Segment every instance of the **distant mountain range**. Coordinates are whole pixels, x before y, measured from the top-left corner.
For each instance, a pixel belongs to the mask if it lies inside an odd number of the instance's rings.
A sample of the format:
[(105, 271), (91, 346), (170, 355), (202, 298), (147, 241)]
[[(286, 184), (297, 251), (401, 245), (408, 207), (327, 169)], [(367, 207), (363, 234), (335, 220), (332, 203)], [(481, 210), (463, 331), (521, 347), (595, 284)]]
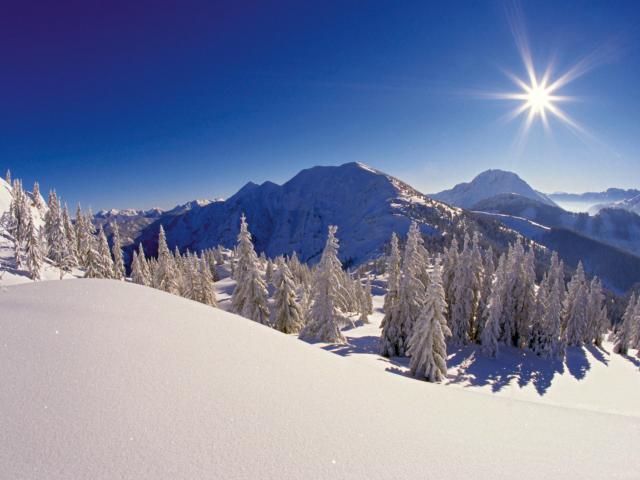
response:
[[(462, 237), (465, 232), (480, 231), (484, 242), (500, 252), (520, 235), (558, 251), (567, 264), (574, 267), (580, 259), (584, 261), (587, 272), (601, 276), (610, 288), (621, 292), (640, 280), (640, 216), (623, 211), (607, 209), (595, 217), (567, 212), (512, 172), (493, 170), (481, 174), (468, 184), (462, 184), (431, 198), (398, 179), (360, 163), (348, 163), (343, 165), (314, 167), (302, 171), (281, 186), (268, 181), (260, 185), (250, 182), (227, 200), (190, 202), (168, 211), (116, 211), (102, 212), (96, 216), (96, 222), (104, 224), (108, 234), (110, 222), (117, 221), (123, 234), (128, 255), (141, 242), (149, 254), (156, 254), (158, 228), (163, 224), (170, 247), (196, 251), (220, 245), (231, 247), (235, 244), (241, 213), (246, 214), (257, 250), (271, 257), (296, 252), (302, 260), (313, 262), (318, 260), (324, 244), (328, 225), (337, 224), (341, 259), (346, 266), (353, 265), (382, 254), (393, 231), (403, 237), (412, 219), (418, 220), (429, 242), (435, 245), (445, 243), (452, 236)], [(543, 262), (546, 254), (540, 249), (540, 257)], [(459, 209), (456, 204), (468, 206)]]
[(640, 195), (640, 190), (634, 189), (628, 189), (610, 188), (604, 191), (600, 192), (573, 193), (557, 192), (546, 195), (550, 198), (555, 201), (582, 202), (610, 203), (628, 199)]

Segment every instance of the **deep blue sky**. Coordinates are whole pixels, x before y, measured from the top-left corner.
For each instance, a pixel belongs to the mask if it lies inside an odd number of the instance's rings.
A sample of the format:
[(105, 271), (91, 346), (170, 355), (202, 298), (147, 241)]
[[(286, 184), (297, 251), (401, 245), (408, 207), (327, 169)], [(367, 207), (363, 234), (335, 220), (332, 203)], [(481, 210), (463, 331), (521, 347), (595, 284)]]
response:
[(513, 169), (541, 191), (640, 187), (640, 36), (640, 9), (635, 1), (524, 2), (522, 6), (533, 54), (539, 69), (553, 56), (558, 73), (605, 43), (615, 54), (604, 64), (566, 87), (562, 93), (580, 96), (582, 101), (565, 105), (565, 110), (597, 136), (595, 141), (582, 142), (559, 123), (551, 122), (551, 137), (536, 123), (523, 147), (513, 147), (521, 121), (504, 124), (498, 120), (515, 104), (473, 98), (469, 91), (516, 91), (503, 69), (525, 76), (502, 2), (349, 1), (333, 2), (103, 2), (85, 1), (4, 3), (0, 23), (0, 159), (28, 184), (38, 178), (45, 189), (55, 187), (69, 203), (102, 208), (169, 206), (192, 199), (228, 196), (249, 180), (282, 182), (310, 165), (361, 161), (400, 177), (427, 193), (461, 182), (488, 168)]

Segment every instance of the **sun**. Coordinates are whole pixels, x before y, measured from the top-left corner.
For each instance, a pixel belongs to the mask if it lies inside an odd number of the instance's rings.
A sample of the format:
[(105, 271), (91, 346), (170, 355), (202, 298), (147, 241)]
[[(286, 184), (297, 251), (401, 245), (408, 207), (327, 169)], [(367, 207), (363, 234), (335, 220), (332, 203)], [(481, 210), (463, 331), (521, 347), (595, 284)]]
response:
[(539, 86), (534, 86), (528, 89), (526, 93), (526, 106), (536, 114), (542, 115), (544, 113), (552, 106), (552, 96), (547, 88), (543, 85), (537, 85)]

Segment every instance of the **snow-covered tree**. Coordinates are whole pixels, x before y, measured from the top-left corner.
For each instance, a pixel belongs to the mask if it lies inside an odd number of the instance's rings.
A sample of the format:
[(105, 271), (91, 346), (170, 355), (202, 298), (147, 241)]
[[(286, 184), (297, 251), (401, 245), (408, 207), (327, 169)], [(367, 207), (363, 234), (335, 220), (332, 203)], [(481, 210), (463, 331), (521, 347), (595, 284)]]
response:
[(100, 256), (98, 252), (98, 242), (94, 234), (89, 234), (86, 238), (86, 242), (84, 246), (85, 250), (85, 256), (84, 265), (86, 278), (103, 278), (103, 271)]
[(459, 345), (464, 345), (469, 342), (474, 310), (474, 291), (475, 277), (472, 267), (472, 252), (469, 243), (470, 241), (468, 235), (465, 235), (463, 249), (461, 253), (454, 269), (449, 308), (450, 312), (449, 319), (449, 326), (451, 330), (453, 342)]
[(269, 313), (267, 301), (267, 286), (260, 272), (260, 261), (254, 249), (244, 213), (241, 217), (240, 231), (237, 238), (235, 276), (237, 283), (231, 298), (232, 311), (262, 324), (269, 324)]
[(408, 342), (408, 354), (411, 358), (410, 363), (411, 373), (415, 376), (431, 382), (438, 382), (446, 377), (447, 370), (446, 363), (447, 355), (445, 337), (451, 334), (446, 322), (446, 304), (444, 290), (442, 283), (440, 266), (436, 265), (433, 269), (427, 290), (426, 297), (419, 316), (414, 326), (412, 334)]
[(153, 285), (157, 288), (166, 292), (174, 294), (179, 294), (179, 286), (177, 280), (177, 274), (174, 263), (174, 259), (168, 247), (164, 229), (162, 225), (160, 225), (158, 240), (158, 248), (157, 267), (154, 272)]
[(26, 257), (26, 264), (29, 275), (32, 280), (40, 280), (43, 261), (43, 248), (38, 230), (34, 224), (31, 214), (27, 216), (25, 253)]
[(211, 273), (211, 269), (206, 258), (203, 255), (198, 262), (196, 258), (196, 264), (198, 268), (196, 272), (197, 274), (197, 295), (195, 299), (197, 301), (204, 304), (215, 307), (217, 306), (217, 300), (213, 284), (213, 277)]
[(398, 299), (398, 294), (401, 271), (401, 259), (397, 235), (393, 232), (390, 243), (390, 252), (387, 258), (386, 272), (388, 280), (387, 287), (387, 293), (385, 296), (383, 309), (385, 313), (385, 318), (382, 323), (382, 328), (384, 328), (385, 320), (387, 316), (387, 312), (391, 311)]
[(487, 305), (486, 320), (485, 324), (482, 330), (480, 338), (483, 352), (488, 356), (495, 357), (498, 355), (500, 340), (504, 340), (503, 325), (504, 325), (503, 318), (504, 313), (503, 304), (506, 293), (506, 289), (507, 285), (506, 280), (507, 274), (506, 257), (503, 253), (499, 260)]
[(586, 326), (583, 341), (588, 344), (593, 343), (600, 346), (604, 335), (609, 328), (608, 321), (606, 314), (606, 308), (604, 304), (605, 300), (605, 296), (602, 289), (602, 285), (598, 277), (594, 276), (590, 283), (586, 308)]
[(476, 317), (476, 325), (475, 340), (480, 342), (482, 330), (488, 318), (488, 307), (493, 281), (495, 270), (493, 255), (493, 250), (490, 248), (484, 251), (483, 260), (483, 268), (480, 292), (480, 297), (478, 303)]
[(48, 256), (58, 267), (62, 262), (65, 252), (67, 239), (65, 234), (60, 204), (55, 189), (49, 192), (48, 205), (48, 209), (45, 215), (45, 237), (47, 242), (48, 252)]
[(366, 314), (369, 315), (373, 314), (373, 305), (372, 288), (371, 279), (368, 275), (364, 287), (364, 301), (366, 309)]
[(585, 333), (587, 319), (586, 314), (588, 295), (588, 287), (586, 282), (584, 270), (581, 262), (579, 262), (576, 272), (569, 283), (568, 290), (563, 307), (564, 329), (564, 337), (565, 341), (568, 346), (578, 346), (582, 344)]
[(78, 266), (78, 256), (76, 232), (71, 220), (66, 203), (62, 211), (62, 217), (63, 227), (66, 239), (67, 258), (65, 263), (70, 264), (71, 268)]
[(10, 169), (7, 169), (5, 175), (5, 180), (8, 185), (11, 185), (12, 183), (11, 173)]
[(144, 285), (144, 279), (139, 261), (137, 252), (133, 251), (131, 266), (131, 278), (132, 282), (140, 285)]
[(630, 298), (622, 318), (622, 321), (617, 330), (615, 336), (614, 352), (624, 355), (626, 355), (634, 340), (638, 312), (636, 295), (633, 293)]
[(32, 193), (33, 201), (33, 205), (39, 212), (43, 212), (45, 208), (42, 197), (40, 191), (39, 183), (35, 180)]
[(114, 266), (113, 261), (106, 236), (104, 230), (100, 226), (98, 234), (98, 243), (97, 247), (98, 259), (98, 267), (100, 278), (108, 278), (106, 279), (114, 278)]
[(112, 250), (114, 267), (113, 268), (113, 278), (121, 280), (125, 278), (126, 273), (125, 269), (120, 236), (119, 229), (117, 222), (112, 223)]
[(276, 289), (274, 296), (275, 324), (275, 328), (284, 333), (299, 333), (303, 326), (302, 312), (301, 308), (296, 299), (296, 292), (295, 285), (292, 273), (286, 264), (283, 257), (278, 257), (276, 265), (276, 269), (273, 275), (273, 283)]
[(398, 297), (395, 308), (391, 308), (385, 316), (380, 342), (380, 354), (387, 357), (396, 356), (405, 356), (408, 340), (412, 332), (413, 325), (420, 314), (424, 300), (425, 287), (418, 277), (423, 269), (424, 257), (420, 250), (423, 241), (417, 224), (414, 220), (410, 226), (404, 254), (398, 291)]
[(307, 323), (300, 333), (300, 338), (307, 340), (341, 344), (347, 342), (340, 330), (341, 317), (336, 304), (339, 284), (341, 280), (341, 264), (338, 258), (338, 241), (336, 237), (337, 227), (331, 225), (328, 230), (328, 238), (315, 274), (312, 305)]

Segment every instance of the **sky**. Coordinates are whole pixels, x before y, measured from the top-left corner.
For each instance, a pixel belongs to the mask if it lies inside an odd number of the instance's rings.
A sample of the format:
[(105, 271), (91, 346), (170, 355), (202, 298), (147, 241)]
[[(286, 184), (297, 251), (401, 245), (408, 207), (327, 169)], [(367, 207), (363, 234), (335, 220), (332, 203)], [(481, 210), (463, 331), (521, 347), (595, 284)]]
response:
[[(640, 5), (633, 1), (523, 1), (520, 5), (502, 1), (406, 2), (379, 1), (267, 2), (164, 1), (108, 2), (70, 0), (63, 2), (10, 2), (0, 17), (0, 168), (8, 168), (28, 186), (37, 179), (45, 191), (52, 187), (71, 204), (95, 209), (168, 207), (194, 199), (230, 196), (248, 181), (282, 183), (306, 167), (360, 161), (394, 175), (426, 193), (442, 190), (490, 168), (512, 169), (540, 191), (588, 191), (613, 187), (640, 187), (640, 48)], [(521, 102), (487, 98), (483, 93), (519, 91), (507, 72), (526, 79), (526, 71), (513, 34), (514, 10), (526, 32), (534, 64), (540, 72), (553, 61), (552, 78), (586, 57), (598, 59), (590, 70), (558, 91), (575, 99), (561, 106), (587, 132), (578, 134), (553, 117), (547, 131), (538, 118), (522, 141), (523, 116), (508, 122), (503, 118)]]

